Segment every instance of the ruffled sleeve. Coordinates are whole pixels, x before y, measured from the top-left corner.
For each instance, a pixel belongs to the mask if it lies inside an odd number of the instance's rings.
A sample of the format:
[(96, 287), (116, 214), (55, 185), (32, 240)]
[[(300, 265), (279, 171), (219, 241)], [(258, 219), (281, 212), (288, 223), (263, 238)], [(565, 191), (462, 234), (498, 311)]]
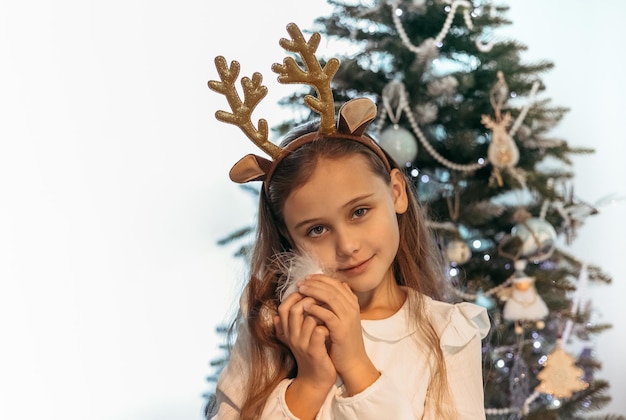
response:
[[(490, 327), (490, 322), (486, 309), (473, 303), (465, 302), (452, 305), (444, 302), (430, 301), (430, 315), (434, 325), (440, 336), (440, 343), (445, 359), (448, 383), (459, 419), (485, 419), (482, 373), (482, 351), (481, 340), (488, 334)], [(427, 411), (424, 418), (429, 419), (435, 419), (434, 414)]]
[(441, 346), (458, 347), (462, 347), (472, 340), (477, 334), (481, 340), (487, 335), (490, 328), (490, 323), (487, 312), (485, 308), (468, 302), (463, 302), (452, 306), (447, 315), (447, 321), (440, 336), (441, 338)]

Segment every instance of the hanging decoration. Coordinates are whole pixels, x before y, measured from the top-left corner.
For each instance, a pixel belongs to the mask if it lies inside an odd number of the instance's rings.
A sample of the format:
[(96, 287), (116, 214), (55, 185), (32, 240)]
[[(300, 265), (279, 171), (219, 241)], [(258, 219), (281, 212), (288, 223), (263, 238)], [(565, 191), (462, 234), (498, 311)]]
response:
[(492, 131), (491, 142), (488, 147), (487, 156), (489, 161), (493, 167), (492, 177), (490, 181), (495, 180), (501, 188), (503, 183), (501, 172), (508, 171), (515, 177), (523, 187), (525, 184), (525, 173), (519, 169), (515, 168), (519, 160), (519, 149), (508, 132), (507, 129), (512, 120), (511, 113), (501, 113), (509, 96), (509, 89), (502, 71), (497, 71), (497, 81), (490, 91), (489, 95), (491, 104), (494, 111), (495, 120), (488, 115), (482, 114), (481, 122), (484, 126)]
[(511, 121), (511, 115), (507, 112), (502, 119), (493, 121), (488, 115), (482, 115), (481, 122), (487, 128), (492, 130), (492, 140), (488, 148), (488, 160), (494, 166), (493, 177), (497, 182), (500, 187), (504, 184), (500, 172), (504, 170), (512, 170), (519, 161), (519, 150), (511, 138), (505, 130)]
[(597, 214), (602, 201), (592, 204), (581, 201), (574, 196), (573, 186), (568, 185), (567, 181), (563, 181), (560, 186), (562, 191), (563, 201), (554, 201), (550, 203), (552, 208), (557, 211), (563, 220), (560, 227), (564, 234), (567, 244), (570, 245), (577, 236), (577, 231), (584, 223), (585, 219), (589, 216)]
[(519, 238), (521, 241), (520, 255), (536, 263), (546, 260), (552, 255), (556, 245), (557, 233), (553, 226), (543, 218), (535, 217), (530, 217), (526, 211), (521, 211), (515, 216), (520, 222), (514, 226), (511, 231), (512, 236)]
[(381, 133), (379, 143), (383, 149), (389, 153), (396, 163), (402, 166), (409, 164), (415, 159), (418, 153), (417, 144), (415, 139), (411, 132), (402, 127), (397, 124), (393, 124)]
[(407, 97), (401, 93), (405, 86), (401, 82), (397, 81), (392, 81), (384, 87), (382, 94), (382, 99), (383, 107), (392, 124), (379, 134), (379, 143), (384, 150), (387, 151), (398, 164), (402, 166), (410, 164), (417, 157), (418, 151), (417, 141), (410, 131), (400, 126), (399, 123), (405, 105), (403, 102)]
[(539, 392), (551, 395), (556, 398), (568, 398), (572, 396), (574, 392), (581, 391), (588, 387), (588, 383), (583, 381), (584, 371), (575, 365), (575, 359), (562, 349), (562, 340), (558, 339), (555, 349), (548, 355), (544, 363), (544, 367), (536, 376), (541, 382), (535, 389)]
[(534, 284), (535, 278), (527, 275), (524, 271), (527, 264), (527, 260), (519, 260), (515, 262), (515, 272), (513, 276), (512, 285), (510, 289), (510, 294), (504, 294), (500, 296), (505, 302), (503, 310), (503, 318), (507, 320), (515, 322), (515, 331), (517, 335), (522, 334), (523, 330), (519, 321), (534, 321), (538, 329), (543, 329), (545, 325), (543, 321), (549, 313), (548, 307), (538, 293)]

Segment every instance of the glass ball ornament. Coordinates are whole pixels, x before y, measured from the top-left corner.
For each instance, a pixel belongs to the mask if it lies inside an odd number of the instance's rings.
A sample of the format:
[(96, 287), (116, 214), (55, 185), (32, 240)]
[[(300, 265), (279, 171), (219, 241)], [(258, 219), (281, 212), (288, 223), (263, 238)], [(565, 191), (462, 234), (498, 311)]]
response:
[(519, 223), (512, 228), (511, 234), (522, 241), (521, 252), (522, 256), (532, 261), (539, 262), (548, 259), (552, 254), (556, 245), (557, 233), (553, 226), (542, 218), (530, 218), (524, 223)]
[(399, 165), (403, 166), (412, 161), (416, 158), (418, 151), (418, 147), (416, 139), (410, 131), (396, 124), (394, 124), (381, 132), (379, 144)]

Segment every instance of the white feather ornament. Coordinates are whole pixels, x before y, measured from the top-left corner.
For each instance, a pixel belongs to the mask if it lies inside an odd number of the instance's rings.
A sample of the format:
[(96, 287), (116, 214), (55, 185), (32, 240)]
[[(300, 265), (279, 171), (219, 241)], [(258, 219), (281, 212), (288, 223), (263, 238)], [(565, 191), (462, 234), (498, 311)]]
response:
[(279, 283), (277, 290), (278, 295), (281, 302), (291, 294), (297, 290), (296, 282), (311, 274), (322, 274), (326, 272), (316, 258), (306, 253), (286, 252), (275, 254), (273, 261), (277, 270), (280, 274)]

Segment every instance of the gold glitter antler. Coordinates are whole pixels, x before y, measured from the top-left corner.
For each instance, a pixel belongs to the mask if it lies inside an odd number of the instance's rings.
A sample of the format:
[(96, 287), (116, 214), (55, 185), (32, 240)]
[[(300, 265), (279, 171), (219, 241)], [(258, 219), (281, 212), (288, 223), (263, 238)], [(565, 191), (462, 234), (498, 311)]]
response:
[[(278, 75), (278, 82), (284, 84), (308, 84), (316, 90), (318, 96), (306, 95), (304, 101), (312, 110), (320, 115), (320, 125), (318, 132), (325, 135), (340, 133), (359, 137), (376, 115), (376, 107), (370, 99), (360, 98), (347, 102), (340, 111), (338, 124), (335, 123), (335, 105), (331, 86), (331, 82), (339, 67), (339, 59), (331, 58), (323, 67), (315, 55), (322, 36), (315, 32), (307, 42), (297, 24), (291, 23), (286, 26), (291, 39), (282, 39), (278, 42), (286, 51), (300, 54), (305, 68), (300, 67), (292, 57), (286, 57), (282, 64), (276, 63), (271, 68)], [(234, 86), (240, 71), (240, 64), (234, 60), (229, 67), (224, 57), (219, 56), (214, 59), (220, 79), (208, 81), (209, 88), (225, 96), (233, 112), (218, 110), (214, 116), (220, 121), (238, 126), (254, 144), (269, 155), (272, 160), (252, 154), (245, 155), (230, 169), (229, 176), (234, 182), (243, 183), (254, 181), (265, 181), (271, 174), (275, 165), (285, 156), (285, 150), (268, 139), (268, 125), (266, 119), (259, 119), (257, 129), (251, 121), (251, 115), (254, 109), (267, 94), (267, 88), (262, 85), (262, 75), (256, 71), (251, 78), (243, 77), (241, 80), (244, 96), (243, 102)], [(386, 162), (385, 155), (381, 152), (381, 159)]]
[(304, 38), (303, 34), (296, 24), (290, 23), (287, 27), (288, 32), (291, 36), (291, 40), (283, 38), (278, 43), (286, 50), (300, 54), (306, 69), (301, 69), (292, 57), (287, 57), (283, 60), (283, 64), (276, 63), (272, 66), (272, 70), (279, 75), (278, 81), (285, 84), (294, 83), (308, 84), (315, 88), (319, 98), (308, 95), (304, 98), (305, 103), (313, 110), (319, 114), (321, 119), (319, 132), (326, 134), (335, 132), (334, 98), (331, 88), (331, 81), (339, 67), (339, 59), (331, 58), (323, 68), (315, 55), (321, 39), (320, 33), (313, 33), (308, 42)]
[(268, 125), (266, 119), (259, 119), (257, 130), (251, 120), (251, 115), (254, 109), (267, 94), (267, 87), (262, 85), (262, 75), (257, 72), (253, 73), (252, 78), (242, 77), (241, 82), (244, 94), (244, 101), (242, 102), (235, 86), (240, 70), (240, 64), (236, 61), (232, 61), (230, 68), (223, 56), (219, 56), (214, 59), (221, 81), (208, 81), (209, 88), (225, 96), (233, 113), (220, 110), (215, 113), (215, 117), (220, 121), (238, 126), (254, 144), (273, 158), (278, 157), (282, 151), (280, 147), (270, 142), (268, 136)]

